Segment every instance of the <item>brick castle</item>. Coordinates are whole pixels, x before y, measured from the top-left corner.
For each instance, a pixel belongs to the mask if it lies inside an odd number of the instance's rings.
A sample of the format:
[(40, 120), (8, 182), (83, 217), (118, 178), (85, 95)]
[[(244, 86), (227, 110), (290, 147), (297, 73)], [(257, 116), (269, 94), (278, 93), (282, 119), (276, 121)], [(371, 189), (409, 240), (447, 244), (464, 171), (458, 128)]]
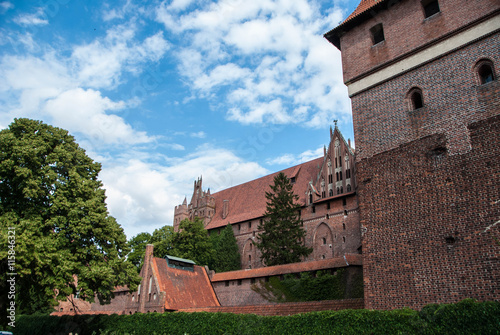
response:
[[(297, 307), (299, 311), (323, 309), (352, 308), (388, 309), (407, 307), (418, 309), (428, 303), (451, 303), (467, 298), (482, 300), (500, 300), (500, 132), (500, 85), (497, 68), (500, 63), (500, 3), (496, 0), (362, 0), (356, 9), (342, 24), (324, 35), (342, 54), (344, 80), (351, 98), (356, 146), (355, 151), (335, 126), (330, 132), (330, 138), (323, 157), (283, 170), (293, 184), (294, 191), (298, 196), (307, 237), (305, 243), (313, 248), (313, 253), (301, 263), (264, 268), (253, 242), (259, 233), (257, 226), (264, 216), (266, 200), (264, 194), (272, 183), (274, 174), (214, 193), (202, 190), (202, 178), (195, 181), (191, 200), (175, 207), (174, 228), (185, 218), (202, 217), (207, 231), (215, 233), (231, 223), (240, 249), (242, 270), (217, 274), (207, 272), (217, 299), (215, 305), (206, 305), (204, 310), (220, 310), (226, 306), (266, 305), (250, 288), (251, 283), (270, 276), (324, 269), (348, 268), (353, 274), (362, 269), (364, 284), (364, 299)], [(168, 273), (154, 268), (161, 262), (149, 259), (142, 271), (142, 290), (164, 294), (159, 283)], [(129, 312), (150, 310), (137, 302)], [(137, 293), (128, 293), (130, 299), (138, 299)], [(187, 304), (184, 308), (200, 308)]]

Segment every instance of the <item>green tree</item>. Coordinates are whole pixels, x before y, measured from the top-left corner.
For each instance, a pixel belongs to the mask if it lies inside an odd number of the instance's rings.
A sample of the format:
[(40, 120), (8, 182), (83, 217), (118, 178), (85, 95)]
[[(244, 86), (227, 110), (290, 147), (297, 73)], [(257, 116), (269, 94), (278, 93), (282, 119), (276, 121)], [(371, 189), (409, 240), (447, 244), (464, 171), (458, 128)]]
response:
[(240, 255), (239, 250), (236, 239), (234, 235), (232, 226), (229, 223), (222, 231), (220, 235), (214, 235), (213, 241), (215, 252), (213, 265), (211, 267), (217, 272), (223, 272), (237, 270), (241, 269), (240, 259)]
[(182, 221), (179, 226), (179, 232), (175, 233), (173, 237), (173, 247), (171, 255), (192, 260), (199, 265), (207, 265), (212, 264), (214, 255), (215, 252), (208, 233), (204, 228), (203, 222), (200, 218), (196, 217), (193, 221), (186, 219)]
[(166, 225), (161, 228), (155, 230), (152, 235), (152, 242), (154, 246), (154, 256), (163, 258), (167, 255), (171, 254), (173, 251), (173, 240), (176, 233), (174, 231), (173, 226)]
[(304, 257), (308, 255), (312, 252), (312, 248), (307, 248), (303, 243), (306, 233), (302, 225), (302, 221), (299, 215), (300, 205), (296, 203), (298, 196), (293, 193), (292, 186), (288, 178), (282, 172), (274, 177), (274, 185), (270, 186), (272, 192), (266, 192), (267, 205), (265, 214), (266, 218), (258, 227), (261, 232), (258, 237), (256, 245), (260, 250), (262, 254), (261, 258), (266, 265), (270, 266), (298, 262)]
[(127, 242), (131, 250), (129, 254), (127, 255), (127, 259), (133, 264), (140, 270), (141, 269), (144, 258), (146, 245), (152, 243), (152, 235), (146, 232), (142, 232), (132, 238)]
[[(0, 131), (0, 280), (2, 295), (7, 291), (5, 285), (8, 278), (15, 277), (16, 289), (17, 314), (32, 313), (41, 306), (55, 305), (54, 292), (59, 291), (58, 299), (63, 299), (67, 296), (78, 292), (82, 298), (92, 301), (95, 294), (102, 302), (110, 300), (115, 285), (127, 285), (134, 291), (140, 279), (132, 263), (124, 259), (129, 250), (123, 230), (113, 217), (108, 214), (105, 202), (105, 192), (98, 178), (101, 165), (89, 158), (67, 131), (37, 121), (26, 119), (16, 119), (8, 128)], [(8, 264), (8, 241), (8, 231), (15, 231), (15, 264)], [(78, 285), (75, 284), (74, 275), (78, 277)]]

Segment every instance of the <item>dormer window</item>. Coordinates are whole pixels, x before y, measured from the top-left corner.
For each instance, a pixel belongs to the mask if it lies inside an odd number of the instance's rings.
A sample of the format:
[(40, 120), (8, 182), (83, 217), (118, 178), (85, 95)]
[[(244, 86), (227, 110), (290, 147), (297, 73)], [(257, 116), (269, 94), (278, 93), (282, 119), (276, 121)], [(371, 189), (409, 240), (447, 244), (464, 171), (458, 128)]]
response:
[(431, 16), (440, 12), (440, 10), (438, 0), (422, 0), (422, 3), (421, 1), (424, 10), (425, 16), (425, 18), (427, 18)]
[(370, 31), (372, 38), (373, 45), (375, 45), (385, 40), (384, 33), (382, 25), (382, 23), (379, 23), (371, 28)]

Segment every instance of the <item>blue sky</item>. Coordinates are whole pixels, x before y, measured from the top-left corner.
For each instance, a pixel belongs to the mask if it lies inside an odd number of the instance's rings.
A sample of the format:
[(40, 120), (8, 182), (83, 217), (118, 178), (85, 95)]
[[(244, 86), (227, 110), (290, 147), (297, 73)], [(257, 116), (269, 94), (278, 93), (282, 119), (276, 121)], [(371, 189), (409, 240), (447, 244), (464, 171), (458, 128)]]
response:
[(346, 139), (353, 138), (351, 108), (342, 76), (340, 52), (323, 38), (323, 34), (338, 25), (358, 4), (358, 0), (317, 1), (303, 0), (147, 1), (103, 1), (49, 0), (31, 1), (0, 1), (0, 129), (6, 128), (17, 117), (29, 117), (69, 130), (89, 156), (103, 165), (100, 177), (106, 190), (108, 209), (123, 227), (129, 238), (143, 231), (150, 232), (173, 221), (173, 208), (192, 193), (193, 181), (202, 175), (204, 187), (214, 192), (321, 156), (323, 145), (328, 145), (330, 128), (335, 118)]

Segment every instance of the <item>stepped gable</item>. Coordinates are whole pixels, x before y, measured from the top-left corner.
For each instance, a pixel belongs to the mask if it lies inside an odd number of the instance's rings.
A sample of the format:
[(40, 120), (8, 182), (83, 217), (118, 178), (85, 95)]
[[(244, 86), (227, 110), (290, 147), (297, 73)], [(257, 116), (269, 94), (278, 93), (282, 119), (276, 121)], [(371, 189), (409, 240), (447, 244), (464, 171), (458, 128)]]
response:
[(161, 292), (165, 292), (165, 310), (176, 310), (184, 308), (192, 308), (220, 306), (219, 302), (215, 294), (205, 269), (200, 266), (194, 265), (192, 270), (180, 269), (168, 266), (166, 259), (153, 257), (152, 260), (152, 266)]
[[(279, 172), (283, 172), (290, 179), (295, 178), (295, 182), (293, 186), (293, 192), (299, 196), (297, 203), (304, 206), (306, 201), (305, 194), (308, 184), (312, 180), (316, 180), (319, 169), (323, 162), (323, 157), (259, 178), (246, 183), (223, 190), (212, 195), (215, 199), (215, 207), (217, 210), (214, 216), (205, 229), (213, 229), (226, 226), (229, 222), (232, 224), (261, 217), (263, 216), (266, 210), (266, 201), (265, 192), (270, 191), (270, 186), (274, 183), (273, 179)], [(227, 200), (227, 216), (223, 218), (224, 200)]]

